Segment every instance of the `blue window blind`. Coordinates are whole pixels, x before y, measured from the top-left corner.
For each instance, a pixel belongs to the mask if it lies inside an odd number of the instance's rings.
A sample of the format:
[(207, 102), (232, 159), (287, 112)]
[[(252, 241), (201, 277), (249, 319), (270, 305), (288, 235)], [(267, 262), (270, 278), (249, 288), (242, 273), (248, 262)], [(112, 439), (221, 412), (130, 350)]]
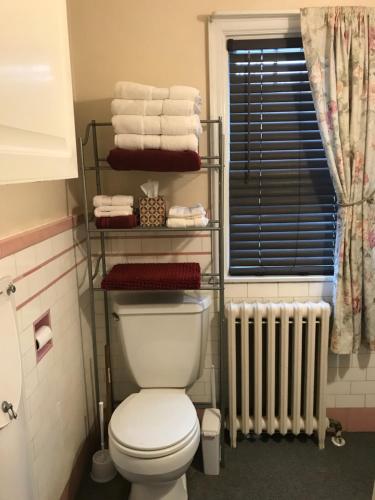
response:
[(301, 38), (258, 40), (228, 40), (230, 88), (230, 156), (229, 190), (230, 220), (230, 275), (332, 275), (333, 271), (336, 228), (336, 199), (321, 139), (308, 78)]

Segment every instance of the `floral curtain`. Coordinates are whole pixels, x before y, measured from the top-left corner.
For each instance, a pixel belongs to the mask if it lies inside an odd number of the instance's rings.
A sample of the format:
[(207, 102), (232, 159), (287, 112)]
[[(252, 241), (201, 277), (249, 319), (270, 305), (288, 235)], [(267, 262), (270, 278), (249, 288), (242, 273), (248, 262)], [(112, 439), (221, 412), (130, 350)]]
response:
[(335, 264), (334, 317), (330, 348), (337, 354), (346, 354), (357, 351), (362, 341), (366, 341), (371, 350), (375, 350), (375, 144), (375, 9), (360, 7), (332, 7), (328, 8), (306, 8), (301, 10), (301, 31), (310, 81), (321, 134), (331, 175), (337, 196), (339, 207)]

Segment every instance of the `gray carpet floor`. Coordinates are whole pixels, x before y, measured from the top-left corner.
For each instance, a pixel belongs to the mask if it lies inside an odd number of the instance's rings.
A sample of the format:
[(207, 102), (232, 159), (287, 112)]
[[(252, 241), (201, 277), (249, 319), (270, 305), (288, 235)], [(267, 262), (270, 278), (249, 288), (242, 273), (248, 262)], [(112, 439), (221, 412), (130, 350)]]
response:
[[(202, 469), (202, 458), (199, 450), (187, 474), (189, 495), (189, 500), (340, 500), (371, 500), (375, 477), (375, 433), (344, 433), (347, 445), (341, 448), (335, 447), (327, 436), (325, 451), (320, 451), (314, 440), (304, 436), (294, 437), (273, 437), (263, 436), (253, 441), (243, 440), (235, 450), (225, 446), (225, 466), (218, 477), (204, 475)], [(76, 500), (127, 500), (129, 491), (129, 484), (118, 475), (114, 480), (106, 484), (95, 484), (87, 473)]]

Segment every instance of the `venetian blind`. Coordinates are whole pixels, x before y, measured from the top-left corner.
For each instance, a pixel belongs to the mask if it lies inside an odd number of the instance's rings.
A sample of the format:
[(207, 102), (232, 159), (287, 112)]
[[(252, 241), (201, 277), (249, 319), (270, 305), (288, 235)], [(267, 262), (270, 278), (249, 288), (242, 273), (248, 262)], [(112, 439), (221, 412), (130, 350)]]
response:
[(230, 156), (229, 192), (230, 200), (230, 275), (328, 275), (333, 273), (334, 252), (336, 228), (336, 200), (319, 131), (311, 93), (301, 38), (296, 38), (258, 40), (228, 40), (230, 88)]

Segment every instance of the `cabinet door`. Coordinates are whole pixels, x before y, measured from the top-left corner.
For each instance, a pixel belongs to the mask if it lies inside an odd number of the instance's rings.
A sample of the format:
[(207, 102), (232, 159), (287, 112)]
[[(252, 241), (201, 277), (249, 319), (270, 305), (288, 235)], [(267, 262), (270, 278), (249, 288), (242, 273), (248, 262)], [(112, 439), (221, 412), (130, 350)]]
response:
[(66, 0), (2, 0), (0, 11), (0, 184), (33, 181), (60, 179), (77, 177), (77, 164), (70, 63), (66, 5)]

